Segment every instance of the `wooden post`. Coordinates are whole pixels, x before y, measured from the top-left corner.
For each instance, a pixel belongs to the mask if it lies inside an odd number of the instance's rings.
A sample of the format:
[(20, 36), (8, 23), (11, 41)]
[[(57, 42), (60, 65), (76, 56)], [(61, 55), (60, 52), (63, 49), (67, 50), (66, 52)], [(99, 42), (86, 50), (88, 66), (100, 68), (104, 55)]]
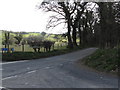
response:
[(24, 44), (22, 44), (22, 52), (24, 52)]
[(10, 47), (9, 46), (10, 40), (9, 42), (10, 37), (10, 33), (8, 31), (8, 44), (7, 42), (8, 46), (8, 52), (10, 52)]

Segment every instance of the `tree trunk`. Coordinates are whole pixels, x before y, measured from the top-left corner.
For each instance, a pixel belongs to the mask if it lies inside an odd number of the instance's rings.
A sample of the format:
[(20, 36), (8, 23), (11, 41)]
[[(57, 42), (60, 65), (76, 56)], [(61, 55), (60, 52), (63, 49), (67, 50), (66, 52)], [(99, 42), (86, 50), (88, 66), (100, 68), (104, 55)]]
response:
[(72, 39), (73, 37), (73, 46), (77, 47), (75, 46), (77, 46), (76, 37), (76, 28), (77, 27), (73, 26)]
[(67, 23), (68, 25), (68, 35), (67, 33), (68, 41), (68, 48), (73, 48), (73, 42), (72, 44), (71, 33), (70, 35), (71, 31), (71, 24), (69, 23), (71, 23), (69, 19)]
[(81, 29), (80, 22), (78, 23), (78, 27), (79, 39), (79, 47), (82, 43), (82, 34)]
[(83, 45), (85, 45), (86, 47), (87, 43), (87, 30), (85, 28), (83, 31)]
[(24, 43), (22, 46), (22, 52), (24, 52)]
[(36, 52), (37, 52), (36, 48), (33, 48), (35, 53)]
[(7, 45), (5, 43), (5, 48), (7, 48)]
[(83, 44), (85, 47), (88, 43), (87, 40), (88, 42), (87, 37), (88, 33), (87, 28), (88, 27), (87, 24), (87, 18), (84, 24), (85, 24), (85, 25), (83, 29)]
[(102, 2), (101, 2), (99, 3), (100, 11), (100, 24), (101, 28), (100, 37), (100, 46), (103, 50), (106, 46), (107, 40), (108, 39), (108, 35), (106, 29), (107, 31), (107, 26), (105, 25), (107, 25), (106, 21), (107, 17), (106, 19), (106, 11), (107, 13), (106, 8), (105, 4), (107, 4)]
[(40, 52), (40, 48), (38, 48), (38, 52)]
[(10, 51), (10, 47), (9, 46), (10, 40), (9, 42), (10, 37), (10, 33), (8, 32), (7, 38), (8, 37), (7, 43), (8, 49), (8, 54)]

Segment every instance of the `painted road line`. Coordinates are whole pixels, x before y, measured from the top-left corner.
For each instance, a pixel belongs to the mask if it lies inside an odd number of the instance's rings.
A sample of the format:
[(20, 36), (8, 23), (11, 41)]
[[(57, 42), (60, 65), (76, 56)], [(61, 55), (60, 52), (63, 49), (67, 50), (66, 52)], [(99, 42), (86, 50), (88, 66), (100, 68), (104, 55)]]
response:
[(28, 60), (23, 60), (25, 61), (21, 60), (23, 61), (16, 61), (10, 62), (0, 63), (1, 64), (10, 64), (14, 63), (25, 62), (30, 61)]
[(4, 80), (14, 78), (19, 76), (15, 75), (13, 76), (8, 77), (1, 79)]
[(32, 70), (34, 71), (26, 72), (30, 74), (31, 73), (37, 72), (35, 71), (37, 70)]

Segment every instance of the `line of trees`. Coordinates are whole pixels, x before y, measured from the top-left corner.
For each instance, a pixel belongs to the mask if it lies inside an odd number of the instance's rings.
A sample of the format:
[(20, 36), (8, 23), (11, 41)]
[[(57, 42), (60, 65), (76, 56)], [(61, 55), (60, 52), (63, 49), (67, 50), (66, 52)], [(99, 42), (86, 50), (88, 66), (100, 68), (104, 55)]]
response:
[(52, 46), (53, 46), (53, 50), (54, 48), (54, 44), (55, 42), (49, 40), (45, 40), (44, 35), (45, 37), (45, 33), (40, 33), (42, 34), (37, 36), (31, 35), (28, 37), (24, 38), (22, 34), (20, 33), (15, 33), (15, 36), (10, 35), (12, 34), (12, 33), (8, 31), (4, 31), (4, 37), (5, 37), (3, 41), (2, 39), (2, 45), (5, 45), (5, 48), (9, 49), (6, 51), (9, 52), (11, 51), (10, 45), (16, 44), (17, 45), (22, 46), (22, 49), (23, 53), (25, 49), (24, 45), (27, 44), (32, 48), (33, 48), (34, 52), (40, 52), (40, 50), (43, 46), (44, 50), (45, 51), (50, 51)]
[(22, 51), (24, 51), (24, 45), (26, 41), (24, 40), (22, 35), (20, 33), (16, 33), (16, 36), (11, 35), (11, 32), (7, 31), (4, 31), (4, 35), (2, 35), (6, 38), (2, 39), (2, 45), (6, 46), (4, 47), (9, 49), (8, 50), (7, 52), (10, 52), (10, 45), (14, 44), (15, 43), (17, 45), (22, 45)]
[(77, 47), (78, 45), (76, 41), (77, 37), (79, 38), (79, 45), (88, 46), (98, 46), (101, 48), (113, 48), (117, 46), (120, 41), (120, 36), (119, 38), (120, 33), (120, 29), (119, 31), (120, 25), (120, 2), (85, 2), (79, 1), (69, 0), (62, 2), (52, 0), (48, 1), (43, 1), (39, 8), (44, 10), (46, 12), (54, 12), (54, 13), (50, 18), (49, 22), (47, 26), (48, 29), (52, 27), (52, 28), (64, 22), (67, 28), (67, 31), (68, 47), (71, 48)]
[(54, 50), (54, 43), (56, 43), (48, 40), (44, 40), (44, 38), (40, 36), (29, 36), (26, 40), (30, 47), (32, 47), (34, 50), (34, 52), (40, 52), (40, 51), (43, 46), (44, 50), (44, 53), (46, 50), (46, 52), (51, 50), (52, 45)]

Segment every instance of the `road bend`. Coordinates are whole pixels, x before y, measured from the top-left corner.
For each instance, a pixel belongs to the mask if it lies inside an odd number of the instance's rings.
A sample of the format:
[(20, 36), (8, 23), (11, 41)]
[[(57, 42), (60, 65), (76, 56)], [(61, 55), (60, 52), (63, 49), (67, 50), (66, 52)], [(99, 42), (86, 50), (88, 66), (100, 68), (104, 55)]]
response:
[(2, 64), (2, 87), (11, 88), (118, 88), (118, 77), (110, 76), (101, 74), (97, 72), (92, 71), (76, 66), (75, 62), (91, 54), (96, 51), (97, 48), (89, 48), (85, 49), (62, 55), (50, 57), (48, 58), (39, 59), (31, 60), (18, 61), (12, 62), (7, 62)]

